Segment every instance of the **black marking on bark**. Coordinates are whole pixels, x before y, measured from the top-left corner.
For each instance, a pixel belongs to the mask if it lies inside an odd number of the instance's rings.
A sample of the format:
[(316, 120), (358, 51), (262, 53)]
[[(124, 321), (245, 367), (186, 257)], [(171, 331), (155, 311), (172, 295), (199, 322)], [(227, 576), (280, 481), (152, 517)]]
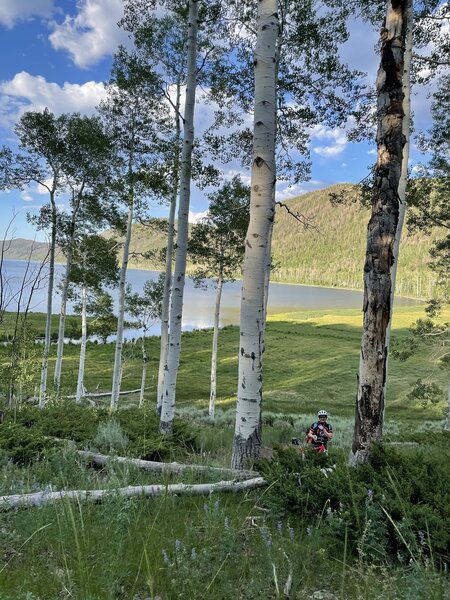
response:
[(257, 167), (259, 167), (264, 163), (264, 159), (263, 158), (258, 156), (259, 157), (256, 157), (254, 161)]

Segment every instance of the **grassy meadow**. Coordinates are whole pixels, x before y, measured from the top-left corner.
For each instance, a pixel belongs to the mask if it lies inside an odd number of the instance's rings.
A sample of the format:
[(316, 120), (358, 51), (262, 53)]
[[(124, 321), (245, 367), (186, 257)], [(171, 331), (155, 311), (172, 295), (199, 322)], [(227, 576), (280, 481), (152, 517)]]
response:
[[(275, 459), (254, 465), (266, 479), (267, 487), (240, 493), (216, 493), (204, 496), (163, 494), (154, 498), (123, 498), (115, 490), (132, 485), (215, 482), (225, 477), (214, 472), (177, 475), (144, 473), (133, 466), (114, 462), (96, 469), (76, 449), (89, 449), (105, 453), (228, 467), (233, 433), (239, 328), (226, 326), (220, 333), (219, 343), (217, 415), (214, 423), (207, 415), (212, 331), (184, 333), (177, 392), (177, 417), (174, 440), (162, 440), (158, 435), (154, 405), (159, 351), (157, 338), (148, 339), (149, 366), (145, 409), (137, 409), (137, 394), (120, 396), (119, 411), (112, 415), (107, 410), (108, 399), (98, 398), (98, 408), (52, 397), (47, 408), (40, 412), (29, 399), (17, 412), (7, 410), (5, 422), (0, 427), (0, 495), (66, 490), (106, 489), (111, 491), (102, 503), (64, 500), (27, 509), (0, 510), (0, 600), (108, 600), (235, 599), (285, 598), (323, 600), (368, 599), (450, 599), (449, 575), (450, 513), (449, 435), (443, 429), (448, 374), (436, 367), (435, 357), (421, 352), (405, 362), (390, 361), (385, 435), (387, 443), (372, 467), (349, 469), (345, 463), (351, 441), (361, 327), (360, 310), (304, 311), (271, 316), (267, 324), (264, 375), (263, 445), (276, 448)], [(336, 433), (328, 456), (303, 455), (290, 445), (291, 436), (303, 437), (318, 408), (327, 408)], [(88, 344), (85, 385), (90, 392), (111, 390), (114, 344)], [(122, 390), (139, 389), (141, 372), (140, 343), (128, 342), (124, 347)], [(443, 390), (441, 402), (425, 408), (407, 398), (409, 390), (418, 378), (436, 380)], [(65, 347), (61, 395), (72, 395), (75, 390), (79, 347), (71, 343)], [(392, 339), (403, 339), (411, 322), (424, 315), (422, 307), (396, 309)], [(34, 316), (37, 331), (43, 325), (43, 316)], [(26, 392), (35, 395), (37, 378)], [(0, 361), (4, 364), (5, 346), (0, 346)], [(55, 359), (52, 353), (49, 377), (50, 382)], [(450, 306), (441, 317), (449, 321)]]
[[(307, 311), (268, 316), (266, 351), (264, 357), (264, 410), (286, 413), (309, 413), (324, 405), (334, 417), (353, 415), (361, 334), (362, 314), (360, 310), (343, 309), (330, 311)], [(445, 396), (448, 374), (436, 367), (435, 357), (422, 351), (405, 362), (390, 360), (387, 418), (440, 418), (446, 405)], [(209, 400), (209, 365), (212, 342), (212, 330), (184, 332), (178, 380), (177, 407), (207, 408)], [(234, 408), (237, 380), (239, 331), (236, 326), (222, 328), (219, 338), (217, 405), (222, 409)], [(85, 382), (88, 392), (111, 390), (114, 344), (99, 344), (89, 343), (87, 351)], [(407, 396), (414, 382), (419, 378), (436, 380), (443, 387), (443, 401), (437, 407), (426, 410), (408, 401)], [(141, 369), (140, 345), (136, 340), (124, 344), (122, 391), (140, 388)], [(62, 379), (62, 393), (68, 395), (74, 394), (78, 367), (79, 347), (75, 344), (65, 345)], [(400, 307), (394, 312), (392, 341), (404, 339), (412, 322), (423, 316), (423, 307)], [(151, 406), (155, 395), (159, 357), (159, 339), (154, 337), (147, 341), (148, 361), (147, 400)], [(450, 307), (442, 315), (442, 320), (450, 320)], [(137, 398), (125, 396), (121, 402), (133, 403)], [(50, 359), (50, 382), (55, 358), (53, 353)], [(35, 389), (30, 386), (29, 394), (33, 396)]]

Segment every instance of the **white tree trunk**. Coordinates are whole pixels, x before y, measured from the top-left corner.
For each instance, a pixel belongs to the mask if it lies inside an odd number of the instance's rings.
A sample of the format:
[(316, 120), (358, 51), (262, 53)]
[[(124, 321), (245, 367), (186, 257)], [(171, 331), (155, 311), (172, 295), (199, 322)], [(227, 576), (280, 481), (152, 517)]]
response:
[(80, 346), (80, 350), (79, 365), (77, 385), (76, 398), (76, 403), (80, 402), (81, 398), (85, 395), (84, 378), (85, 361), (87, 340), (87, 311), (86, 307), (87, 299), (87, 294), (86, 285), (83, 284), (81, 293), (82, 307), (82, 334)]
[(165, 370), (167, 361), (169, 342), (169, 320), (170, 292), (172, 284), (172, 269), (176, 207), (178, 194), (179, 178), (179, 158), (180, 152), (179, 147), (181, 135), (180, 120), (180, 105), (181, 87), (179, 79), (177, 83), (175, 107), (176, 145), (177, 143), (173, 176), (173, 189), (170, 207), (168, 225), (164, 288), (161, 315), (160, 361), (159, 362), (157, 395), (157, 413), (160, 417), (164, 391), (164, 386)]
[(73, 239), (68, 249), (65, 276), (61, 297), (61, 303), (59, 325), (56, 359), (54, 377), (54, 385), (56, 392), (59, 392), (63, 357), (64, 343), (65, 325), (67, 305), (67, 301), (70, 279), (70, 273), (72, 261), (73, 249)]
[(182, 152), (181, 158), (180, 191), (178, 218), (178, 228), (176, 257), (171, 296), (170, 317), (170, 339), (165, 370), (164, 389), (161, 411), (160, 430), (162, 434), (172, 435), (175, 405), (176, 384), (181, 346), (181, 336), (183, 304), (188, 236), (188, 215), (189, 211), (192, 161), (192, 153), (194, 138), (194, 117), (197, 69), (196, 60), (197, 56), (198, 0), (190, 0), (189, 4), (187, 62), (187, 73)]
[(117, 408), (120, 390), (122, 366), (123, 333), (124, 325), (125, 302), (126, 280), (127, 270), (129, 258), (129, 252), (132, 230), (134, 202), (131, 200), (128, 208), (128, 212), (126, 232), (123, 250), (122, 262), (119, 279), (119, 298), (116, 342), (113, 374), (110, 410), (116, 410)]
[(49, 273), (47, 295), (47, 308), (44, 347), (42, 361), (39, 400), (39, 407), (43, 409), (46, 399), (47, 382), (48, 368), (48, 363), (51, 344), (51, 332), (52, 310), (54, 279), (55, 253), (56, 249), (56, 229), (57, 225), (56, 220), (55, 187), (54, 185), (50, 195), (50, 202), (52, 214), (52, 221), (50, 245), (49, 266)]
[(71, 234), (68, 242), (68, 246), (65, 277), (61, 297), (61, 302), (56, 359), (54, 377), (54, 385), (56, 392), (59, 392), (61, 375), (64, 346), (65, 321), (66, 317), (67, 301), (70, 279), (70, 272), (72, 264), (73, 250), (77, 215), (80, 207), (84, 187), (84, 183), (81, 187), (74, 203), (71, 220)]
[(144, 403), (145, 384), (147, 371), (148, 362), (148, 358), (145, 343), (146, 342), (145, 329), (144, 331), (141, 340), (142, 356), (143, 364), (141, 381), (141, 385), (139, 401), (139, 406), (142, 407)]
[[(404, 115), (402, 123), (402, 130), (405, 142), (403, 148), (403, 154), (398, 192), (399, 200), (399, 212), (398, 221), (394, 244), (393, 257), (393, 263), (391, 269), (391, 278), (392, 282), (390, 303), (391, 305), (391, 315), (393, 314), (396, 280), (400, 250), (400, 244), (405, 217), (408, 206), (406, 199), (406, 191), (408, 179), (408, 168), (410, 148), (411, 104), (410, 98), (411, 94), (411, 68), (413, 37), (413, 0), (408, 0), (406, 18), (406, 28), (404, 62), (403, 77), (403, 107)], [(392, 322), (392, 318), (389, 322), (386, 333), (386, 373), (384, 389), (385, 401), (387, 391), (390, 341)]]
[(215, 412), (215, 406), (217, 391), (217, 364), (218, 342), (219, 330), (220, 308), (223, 285), (223, 281), (222, 277), (219, 277), (217, 282), (215, 306), (214, 325), (212, 350), (211, 363), (211, 377), (210, 379), (211, 383), (209, 409), (209, 416), (214, 420)]
[(372, 444), (382, 439), (385, 401), (386, 361), (387, 357), (386, 336), (391, 317), (392, 268), (394, 260), (394, 243), (398, 227), (400, 202), (399, 187), (402, 164), (404, 140), (402, 123), (403, 119), (403, 74), (408, 0), (404, 0), (394, 3), (388, 0), (385, 25), (381, 33), (381, 62), (377, 78), (378, 115), (377, 146), (378, 151), (372, 205), (372, 214), (368, 227), (367, 249), (364, 270), (364, 297), (363, 308), (364, 316), (356, 403), (354, 436), (349, 461), (351, 465), (370, 461)]
[(250, 219), (246, 240), (241, 299), (239, 369), (235, 433), (233, 447), (232, 468), (242, 469), (247, 459), (252, 460), (259, 458), (261, 443), (262, 362), (265, 304), (265, 277), (267, 261), (270, 250), (268, 246), (274, 214), (273, 198), (276, 179), (275, 153), (276, 107), (277, 40), (279, 31), (279, 25), (276, 0), (260, 0), (258, 4), (258, 22), (257, 43), (255, 51), (255, 89), (254, 134), (251, 181)]

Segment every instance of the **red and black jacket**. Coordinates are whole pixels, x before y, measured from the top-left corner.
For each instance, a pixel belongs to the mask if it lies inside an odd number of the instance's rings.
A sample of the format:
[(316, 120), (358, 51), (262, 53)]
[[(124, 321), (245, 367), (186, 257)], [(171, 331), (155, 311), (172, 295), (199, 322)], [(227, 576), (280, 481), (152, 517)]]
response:
[(307, 433), (317, 436), (317, 441), (312, 440), (308, 437), (308, 442), (313, 444), (314, 446), (318, 446), (322, 445), (326, 446), (328, 442), (328, 439), (324, 433), (325, 430), (328, 433), (332, 433), (333, 431), (332, 425), (326, 422), (324, 423), (316, 422), (311, 425)]

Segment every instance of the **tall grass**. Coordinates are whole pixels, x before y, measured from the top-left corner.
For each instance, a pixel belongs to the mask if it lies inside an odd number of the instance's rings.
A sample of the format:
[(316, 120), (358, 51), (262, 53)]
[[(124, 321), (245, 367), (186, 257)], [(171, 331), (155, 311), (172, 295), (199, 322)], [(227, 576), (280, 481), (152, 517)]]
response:
[[(54, 600), (71, 597), (82, 600), (206, 598), (253, 598), (380, 599), (418, 600), (422, 597), (444, 600), (449, 592), (449, 580), (435, 568), (425, 553), (405, 540), (411, 551), (409, 556), (396, 561), (384, 560), (372, 561), (372, 539), (363, 533), (358, 543), (359, 552), (355, 560), (345, 538), (342, 542), (330, 535), (330, 516), (326, 505), (316, 507), (315, 519), (293, 514), (281, 517), (267, 509), (266, 497), (270, 490), (261, 490), (238, 495), (214, 494), (208, 497), (161, 496), (151, 500), (122, 498), (112, 493), (101, 505), (85, 504), (67, 500), (33, 509), (0, 514), (1, 539), (0, 600)], [(150, 476), (113, 463), (105, 471), (93, 472), (70, 452), (63, 451), (41, 464), (28, 467), (29, 476), (49, 481), (59, 477), (59, 486), (65, 487), (93, 485), (113, 488), (133, 483), (138, 476), (141, 484)], [(4, 465), (4, 486), (18, 488), (19, 470)], [(283, 431), (282, 422), (291, 423), (287, 415), (268, 414), (274, 431)], [(228, 422), (228, 415), (224, 414), (221, 422)], [(400, 534), (407, 536), (407, 530), (403, 528)], [(308, 423), (311, 414), (302, 418)], [(196, 475), (191, 475), (191, 481), (198, 480)], [(152, 476), (160, 483), (161, 476)]]

